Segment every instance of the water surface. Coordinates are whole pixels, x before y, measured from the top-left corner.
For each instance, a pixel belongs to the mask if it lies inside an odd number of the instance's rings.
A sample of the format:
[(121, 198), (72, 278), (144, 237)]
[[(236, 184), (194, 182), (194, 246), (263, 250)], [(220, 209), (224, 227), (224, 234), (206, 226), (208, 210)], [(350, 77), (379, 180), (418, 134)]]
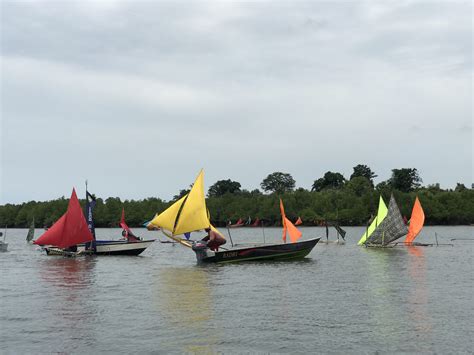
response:
[[(347, 244), (318, 244), (305, 260), (286, 262), (254, 262), (238, 264), (198, 266), (193, 251), (178, 245), (155, 243), (140, 256), (107, 256), (70, 259), (45, 255), (35, 246), (25, 244), (27, 230), (17, 229), (8, 230), (9, 252), (0, 254), (2, 277), (0, 285), (0, 353), (118, 353), (149, 352), (172, 353), (194, 352), (201, 353), (374, 353), (378, 352), (411, 353), (473, 353), (473, 261), (474, 241), (451, 241), (452, 238), (473, 238), (474, 227), (426, 227), (419, 238), (421, 242), (435, 243), (435, 234), (439, 243), (453, 243), (453, 246), (376, 249), (359, 247), (355, 244), (365, 229), (356, 227), (348, 228)], [(280, 241), (281, 231), (277, 228), (242, 228), (231, 230), (234, 242), (261, 241)], [(305, 239), (325, 234), (324, 228), (301, 228)], [(98, 229), (98, 237), (119, 239), (119, 229)], [(165, 239), (160, 233), (137, 229), (136, 233), (143, 237)], [(335, 240), (335, 232), (331, 231), (330, 239)], [(38, 229), (35, 238), (43, 232)]]

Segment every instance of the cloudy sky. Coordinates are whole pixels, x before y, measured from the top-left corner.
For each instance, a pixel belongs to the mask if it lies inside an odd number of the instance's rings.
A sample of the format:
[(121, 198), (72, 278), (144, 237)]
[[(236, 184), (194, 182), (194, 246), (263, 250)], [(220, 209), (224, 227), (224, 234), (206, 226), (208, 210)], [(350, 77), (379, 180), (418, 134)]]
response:
[(1, 204), (69, 196), (73, 185), (84, 196), (84, 180), (89, 179), (89, 189), (102, 198), (142, 199), (149, 196), (168, 199), (193, 182), (201, 167), (205, 169), (207, 187), (221, 179), (237, 180), (245, 189), (254, 190), (268, 174), (278, 171), (292, 174), (297, 187), (308, 188), (327, 171), (339, 172), (348, 178), (357, 164), (366, 164), (377, 174), (376, 183), (388, 179), (393, 168), (417, 168), (425, 185), (439, 183), (444, 188), (453, 188), (458, 181), (470, 186), (473, 179), (473, 83), (473, 7), (471, 1), (258, 1), (254, 2), (206, 1), (15, 1), (1, 0)]

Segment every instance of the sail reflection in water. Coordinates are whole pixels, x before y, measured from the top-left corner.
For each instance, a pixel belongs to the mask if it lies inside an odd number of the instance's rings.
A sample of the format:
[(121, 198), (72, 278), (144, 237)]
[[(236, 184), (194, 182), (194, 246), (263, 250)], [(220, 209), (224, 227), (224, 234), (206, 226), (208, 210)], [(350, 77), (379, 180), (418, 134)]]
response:
[[(410, 327), (413, 334), (420, 338), (419, 341), (422, 344), (427, 344), (431, 343), (432, 325), (432, 320), (428, 312), (429, 295), (428, 282), (426, 274), (426, 262), (424, 252), (425, 252), (424, 248), (415, 246), (407, 246), (409, 260), (408, 271), (410, 279), (410, 296), (407, 305), (410, 318)], [(424, 350), (429, 351), (429, 346)]]
[(172, 267), (159, 270), (155, 276), (154, 291), (154, 302), (156, 311), (160, 314), (160, 320), (169, 323), (162, 325), (171, 331), (167, 342), (167, 346), (177, 352), (197, 352), (214, 353), (212, 345), (217, 343), (217, 331), (213, 322), (213, 295), (209, 281), (208, 268), (188, 268)]
[(364, 250), (367, 254), (367, 266), (365, 267), (367, 280), (367, 294), (364, 301), (368, 306), (367, 312), (370, 316), (370, 324), (373, 329), (371, 333), (363, 335), (366, 341), (372, 341), (377, 350), (386, 352), (395, 351), (400, 351), (400, 348), (387, 348), (385, 343), (396, 344), (401, 332), (403, 332), (405, 322), (403, 308), (404, 303), (400, 296), (404, 292), (400, 283), (400, 271), (406, 267), (403, 262), (406, 251), (401, 249), (393, 248), (378, 249), (374, 248), (365, 248)]
[(49, 342), (48, 348), (42, 349), (46, 352), (74, 352), (97, 342), (96, 335), (93, 330), (98, 319), (99, 315), (93, 301), (93, 293), (95, 281), (95, 258), (76, 258), (50, 257), (38, 264), (39, 279), (47, 296), (41, 310), (47, 315), (42, 326), (55, 332), (60, 329), (61, 336), (54, 342)]

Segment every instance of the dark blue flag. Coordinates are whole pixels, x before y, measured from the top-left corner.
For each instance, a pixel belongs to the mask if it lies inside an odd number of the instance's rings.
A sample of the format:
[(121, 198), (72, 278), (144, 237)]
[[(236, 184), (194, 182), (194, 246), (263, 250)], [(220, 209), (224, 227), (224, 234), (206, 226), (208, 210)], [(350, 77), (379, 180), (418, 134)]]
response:
[(96, 203), (96, 198), (92, 195), (86, 190), (86, 212), (85, 214), (88, 227), (93, 237), (93, 241), (86, 243), (86, 249), (91, 249), (96, 252), (96, 241), (95, 228), (93, 216), (93, 211), (95, 207)]

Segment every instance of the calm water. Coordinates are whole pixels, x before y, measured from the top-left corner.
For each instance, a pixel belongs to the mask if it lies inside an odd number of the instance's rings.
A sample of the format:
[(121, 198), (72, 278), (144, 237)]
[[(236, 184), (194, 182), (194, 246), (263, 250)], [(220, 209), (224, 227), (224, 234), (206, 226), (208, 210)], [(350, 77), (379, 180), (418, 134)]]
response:
[[(454, 246), (381, 249), (367, 249), (355, 245), (364, 228), (346, 228), (348, 235), (346, 245), (319, 244), (304, 261), (197, 266), (193, 252), (179, 245), (155, 243), (139, 257), (99, 257), (68, 259), (43, 255), (36, 246), (25, 244), (26, 230), (8, 230), (9, 252), (0, 254), (1, 281), (0, 288), (0, 353), (131, 353), (135, 352), (184, 353), (356, 353), (473, 353), (474, 306), (473, 241), (454, 241)], [(435, 232), (440, 243), (449, 243), (451, 238), (474, 238), (474, 227), (426, 227), (419, 238), (421, 242), (434, 242)], [(262, 229), (232, 229), (234, 242), (263, 240)], [(304, 238), (324, 235), (324, 228), (302, 228)], [(280, 229), (266, 228), (264, 232), (267, 241), (280, 240)], [(119, 229), (100, 229), (99, 237), (120, 237)], [(144, 237), (165, 239), (160, 233), (136, 229), (137, 234)], [(35, 238), (43, 231), (38, 229)]]

